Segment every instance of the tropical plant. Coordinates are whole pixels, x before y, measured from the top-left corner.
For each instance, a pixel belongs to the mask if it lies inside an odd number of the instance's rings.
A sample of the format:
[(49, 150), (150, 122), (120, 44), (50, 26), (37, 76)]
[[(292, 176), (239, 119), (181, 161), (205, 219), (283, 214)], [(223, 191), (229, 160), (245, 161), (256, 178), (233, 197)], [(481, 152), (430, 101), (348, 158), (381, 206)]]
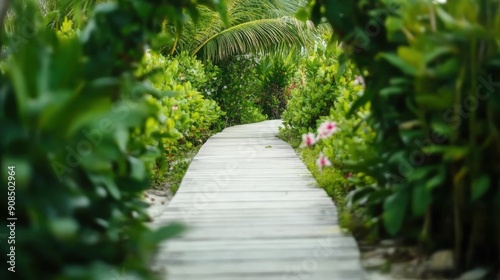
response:
[[(205, 60), (218, 61), (237, 55), (261, 52), (288, 52), (292, 46), (301, 47), (312, 43), (315, 35), (314, 29), (298, 20), (293, 15), (304, 2), (292, 0), (227, 0), (227, 25), (222, 21), (220, 15), (202, 7), (196, 18), (200, 23), (199, 25), (186, 24), (181, 35), (177, 37), (169, 52), (174, 53), (180, 51), (188, 51), (193, 55), (199, 56)], [(175, 32), (176, 28), (172, 25), (171, 30)]]
[(272, 119), (280, 119), (282, 114), (286, 107), (291, 95), (291, 89), (290, 84), (295, 68), (293, 61), (298, 56), (295, 52), (291, 52), (288, 54), (276, 54), (262, 55), (256, 67), (256, 71), (260, 82), (260, 92), (257, 103), (262, 109), (263, 114)]
[(376, 179), (377, 185), (359, 188), (354, 196), (355, 201), (366, 201), (372, 210), (366, 219), (378, 219), (388, 233), (418, 241), (426, 253), (446, 247), (453, 250), (456, 273), (480, 265), (490, 267), (491, 279), (500, 266), (500, 221), (497, 214), (500, 210), (500, 167), (498, 159), (500, 155), (500, 96), (497, 82), (500, 78), (500, 51), (499, 47), (500, 22), (496, 16), (500, 10), (500, 2), (493, 0), (478, 1), (460, 0), (437, 4), (431, 1), (319, 1), (312, 2), (309, 11), (314, 21), (320, 22), (322, 16), (326, 17), (351, 58), (366, 75), (366, 89), (351, 109), (353, 113), (363, 104), (370, 103), (369, 125), (376, 130), (375, 141), (369, 146), (375, 153), (372, 158), (359, 164), (359, 168)]
[[(352, 64), (341, 64), (338, 58), (342, 52), (340, 47), (333, 47), (327, 53), (323, 51), (301, 60), (294, 83), (298, 84), (292, 92), (292, 97), (283, 116), (284, 128), (280, 130), (280, 135), (300, 150), (304, 162), (320, 185), (334, 200), (339, 210), (339, 221), (342, 226), (347, 227), (357, 233), (359, 228), (353, 222), (353, 208), (346, 207), (347, 197), (356, 184), (369, 184), (373, 181), (364, 174), (351, 168), (353, 162), (358, 162), (370, 157), (370, 150), (366, 149), (373, 137), (373, 132), (363, 120), (367, 117), (368, 109), (364, 108), (355, 115), (349, 117), (348, 113), (351, 106), (358, 97), (363, 88)], [(302, 137), (303, 141), (301, 146), (296, 140)]]
[(262, 109), (257, 104), (260, 92), (260, 81), (256, 72), (257, 58), (252, 55), (242, 56), (232, 57), (218, 63), (217, 67), (219, 72), (215, 80), (209, 85), (214, 90), (207, 97), (217, 102), (224, 114), (219, 123), (219, 128), (223, 128), (228, 126), (247, 123), (258, 122), (266, 119), (262, 113)]
[(286, 109), (282, 116), (285, 127), (288, 127), (295, 130), (299, 133), (305, 133), (315, 129), (320, 118), (329, 114), (339, 92), (340, 87), (351, 82), (350, 80), (346, 80), (346, 77), (352, 77), (351, 69), (344, 77), (338, 61), (338, 54), (340, 54), (340, 48), (334, 48), (330, 53), (324, 48), (317, 47), (315, 52), (301, 59), (294, 79), (292, 83), (292, 93)]
[[(169, 179), (164, 176), (166, 170), (173, 169), (175, 165), (184, 160), (188, 153), (205, 142), (212, 133), (212, 128), (221, 116), (220, 108), (215, 101), (205, 98), (196, 88), (192, 86), (191, 82), (201, 86), (208, 79), (201, 62), (187, 55), (182, 55), (175, 57), (165, 57), (150, 50), (143, 59), (141, 68), (137, 70), (137, 75), (147, 77), (147, 81), (151, 84), (153, 88), (165, 94), (158, 96), (150, 96), (147, 100), (159, 110), (158, 117), (148, 121), (145, 131), (137, 131), (136, 135), (142, 143), (147, 143), (153, 146), (159, 146), (163, 156), (157, 160), (154, 168), (153, 181), (156, 185)], [(160, 138), (155, 135), (169, 136)]]

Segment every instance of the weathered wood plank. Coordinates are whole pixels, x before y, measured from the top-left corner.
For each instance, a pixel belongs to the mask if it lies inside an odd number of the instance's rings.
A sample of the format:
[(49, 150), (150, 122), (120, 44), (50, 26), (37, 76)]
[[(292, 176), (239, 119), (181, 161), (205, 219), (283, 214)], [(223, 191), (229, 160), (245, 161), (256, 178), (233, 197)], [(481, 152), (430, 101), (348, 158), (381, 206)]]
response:
[[(197, 252), (206, 251), (214, 251), (223, 249), (241, 251), (253, 249), (258, 250), (273, 249), (296, 249), (311, 250), (317, 248), (330, 248), (336, 250), (348, 251), (345, 249), (354, 248), (357, 246), (353, 238), (347, 236), (335, 235), (329, 235), (324, 237), (307, 238), (271, 239), (250, 239), (244, 240), (230, 239), (208, 240), (184, 240), (176, 239), (164, 242), (160, 245), (163, 247), (168, 248), (168, 253), (173, 252), (189, 252), (193, 251)], [(356, 249), (350, 253), (359, 253)]]

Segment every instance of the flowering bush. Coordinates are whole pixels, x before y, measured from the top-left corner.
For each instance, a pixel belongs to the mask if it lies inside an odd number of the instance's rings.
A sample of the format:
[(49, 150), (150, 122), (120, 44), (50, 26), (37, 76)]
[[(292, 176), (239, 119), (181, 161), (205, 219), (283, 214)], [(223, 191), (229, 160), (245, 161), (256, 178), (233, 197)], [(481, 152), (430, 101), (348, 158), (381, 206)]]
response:
[[(299, 86), (293, 91), (293, 95), (283, 116), (285, 127), (280, 133), (292, 143), (294, 138), (302, 135), (302, 158), (319, 183), (334, 199), (340, 211), (341, 225), (351, 227), (351, 212), (345, 207), (347, 194), (353, 190), (356, 182), (371, 184), (373, 179), (359, 172), (353, 167), (352, 163), (369, 160), (370, 151), (360, 152), (373, 138), (373, 131), (363, 122), (367, 115), (368, 106), (363, 107), (355, 115), (349, 115), (349, 110), (363, 88), (362, 79), (359, 75), (357, 78), (351, 64), (341, 65), (335, 57), (321, 59), (314, 57), (301, 66), (302, 71), (313, 62), (318, 63), (322, 61), (332, 63), (315, 70), (311, 68), (312, 73), (318, 73), (331, 78), (327, 80), (319, 79)], [(322, 103), (318, 101), (323, 95), (328, 101)], [(341, 50), (337, 50), (332, 54), (337, 56), (341, 54)], [(324, 92), (319, 93), (317, 89), (328, 89)], [(321, 69), (328, 69), (324, 73)]]
[(500, 79), (500, 45), (498, 39), (500, 28), (498, 16), (487, 16), (500, 8), (499, 2), (494, 0), (474, 1), (465, 0), (447, 1), (310, 1), (312, 18), (317, 24), (326, 17), (349, 55), (359, 68), (365, 71), (366, 88), (363, 95), (355, 103), (355, 108), (369, 103), (370, 113), (367, 120), (377, 133), (368, 148), (373, 154), (357, 166), (376, 179), (377, 185), (361, 185), (352, 200), (370, 208), (365, 218), (380, 224), (380, 233), (396, 236), (415, 241), (427, 253), (446, 248), (452, 250), (455, 273), (479, 267), (488, 267), (488, 274), (483, 279), (496, 279), (500, 268), (500, 183), (498, 158), (500, 158), (500, 91), (497, 84)]

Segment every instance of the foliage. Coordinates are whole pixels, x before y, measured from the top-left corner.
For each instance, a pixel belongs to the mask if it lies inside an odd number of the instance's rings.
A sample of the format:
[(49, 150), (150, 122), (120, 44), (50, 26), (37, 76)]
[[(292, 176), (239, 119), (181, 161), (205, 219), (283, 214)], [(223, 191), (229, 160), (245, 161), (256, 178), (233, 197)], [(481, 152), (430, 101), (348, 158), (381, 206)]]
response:
[(375, 152), (372, 158), (360, 163), (358, 167), (377, 180), (377, 185), (359, 188), (353, 198), (357, 202), (365, 201), (371, 211), (366, 219), (378, 219), (390, 234), (417, 240), (428, 253), (441, 248), (453, 248), (457, 272), (479, 265), (493, 265), (497, 270), (500, 265), (500, 221), (497, 214), (500, 210), (499, 164), (500, 148), (500, 95), (496, 81), (500, 79), (499, 46), (500, 22), (495, 15), (500, 9), (498, 1), (491, 0), (481, 1), (460, 0), (437, 4), (430, 1), (380, 1), (316, 1), (311, 4), (311, 16), (318, 23), (323, 14), (333, 27), (335, 33), (356, 65), (366, 73), (366, 89), (351, 110), (355, 111), (361, 104), (370, 103), (369, 125), (376, 130), (375, 140), (369, 147)]
[[(292, 17), (300, 5), (304, 4), (304, 1), (288, 0), (227, 0), (227, 17), (222, 17), (218, 14), (208, 9), (200, 9), (200, 13), (197, 18), (201, 25), (188, 24), (184, 25), (184, 31), (176, 40), (171, 49), (172, 54), (178, 51), (187, 51), (204, 59), (216, 62), (235, 56), (261, 52), (270, 53), (288, 52), (293, 47), (300, 48), (312, 43), (316, 35), (315, 29)], [(173, 25), (172, 30), (178, 30)]]
[[(362, 90), (362, 85), (357, 82), (353, 65), (348, 64), (341, 67), (336, 57), (342, 52), (338, 47), (330, 50), (329, 55), (320, 56), (314, 55), (303, 60), (299, 68), (298, 82), (302, 81), (303, 73), (307, 74), (305, 82), (292, 91), (292, 97), (283, 116), (285, 128), (280, 131), (280, 136), (297, 148), (301, 134), (322, 129), (317, 123), (325, 123), (333, 120), (337, 128), (332, 136), (319, 138), (314, 135), (309, 144), (303, 143), (300, 150), (304, 162), (315, 178), (318, 183), (334, 200), (339, 210), (340, 224), (355, 231), (359, 230), (353, 223), (355, 209), (346, 208), (346, 197), (354, 189), (355, 183), (371, 184), (372, 179), (352, 168), (352, 162), (364, 161), (369, 150), (360, 148), (366, 146), (373, 138), (373, 131), (363, 122), (367, 115), (367, 108), (363, 108), (356, 116), (348, 116), (349, 109)], [(317, 160), (322, 153), (331, 162), (333, 167), (318, 169)], [(326, 89), (321, 93), (318, 88)], [(303, 148), (314, 144), (312, 148)]]
[[(163, 95), (149, 97), (148, 101), (158, 109), (159, 113), (156, 118), (149, 119), (145, 131), (138, 131), (137, 135), (143, 143), (147, 143), (154, 146), (159, 146), (163, 156), (157, 160), (154, 177), (155, 184), (160, 183), (166, 179), (162, 173), (167, 169), (173, 169), (193, 148), (202, 144), (212, 133), (211, 129), (221, 115), (220, 109), (214, 100), (207, 99), (191, 85), (191, 81), (200, 86), (209, 80), (202, 63), (194, 58), (184, 54), (176, 57), (167, 58), (152, 51), (148, 51), (143, 60), (142, 67), (138, 70), (137, 75), (147, 77), (153, 88), (165, 94)], [(159, 139), (156, 135), (167, 136)]]
[(292, 64), (292, 60), (295, 55), (292, 51), (288, 56), (280, 55), (276, 54), (272, 55), (263, 55), (258, 62), (256, 69), (260, 83), (260, 90), (261, 92), (257, 101), (258, 105), (262, 108), (263, 114), (267, 116), (270, 119), (280, 119), (282, 114), (286, 107), (291, 94), (291, 89), (289, 86), (293, 73), (294, 67)]
[[(339, 49), (334, 49), (332, 54), (327, 54), (325, 49), (319, 48), (314, 53), (301, 60), (300, 65), (292, 85), (292, 93), (286, 110), (282, 116), (285, 126), (298, 130), (299, 133), (305, 133), (315, 128), (320, 117), (327, 116), (334, 105), (334, 102), (340, 88), (351, 82), (346, 80), (346, 77), (352, 76), (351, 72), (347, 73), (341, 73), (336, 55), (339, 53)], [(345, 76), (340, 75), (345, 74)]]
[(222, 128), (233, 125), (257, 122), (265, 120), (265, 116), (262, 114), (261, 109), (256, 104), (260, 91), (260, 83), (255, 69), (257, 62), (253, 55), (238, 56), (216, 64), (220, 70), (219, 75), (215, 81), (209, 85), (212, 88), (216, 87), (216, 89), (206, 96), (217, 102), (224, 113), (224, 116), (218, 126)]
[[(2, 184), (15, 181), (15, 209), (11, 209), (16, 218), (15, 272), (1, 279), (112, 279), (119, 271), (124, 278), (151, 279), (153, 275), (147, 268), (151, 255), (159, 241), (180, 231), (180, 226), (170, 226), (154, 231), (146, 227), (147, 215), (140, 194), (149, 186), (145, 166), (159, 155), (155, 147), (139, 142), (133, 134), (137, 131), (146, 131), (149, 120), (158, 118), (158, 108), (151, 104), (149, 95), (163, 95), (134, 77), (134, 71), (143, 54), (143, 46), (161, 26), (161, 19), (166, 17), (175, 20), (177, 14), (187, 8), (193, 11), (194, 6), (189, 2), (170, 4), (166, 1), (120, 0), (98, 6), (79, 36), (58, 36), (56, 31), (47, 27), (34, 1), (12, 1), (12, 34), (0, 34), (2, 47), (8, 49), (9, 56), (3, 63), (0, 79), (0, 133), (3, 137), (0, 146), (2, 172), (6, 175), (11, 165), (10, 177), (2, 176)], [(7, 209), (6, 200), (2, 200), (1, 207)], [(199, 1), (214, 6), (211, 1)], [(171, 135), (153, 135), (159, 138)]]

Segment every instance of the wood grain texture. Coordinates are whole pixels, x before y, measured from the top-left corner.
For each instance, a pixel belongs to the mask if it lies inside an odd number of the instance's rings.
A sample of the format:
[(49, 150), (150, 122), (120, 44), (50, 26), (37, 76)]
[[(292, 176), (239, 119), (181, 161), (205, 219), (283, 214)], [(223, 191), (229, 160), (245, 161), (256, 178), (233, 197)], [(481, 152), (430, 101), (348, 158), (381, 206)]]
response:
[(193, 160), (177, 193), (167, 207), (155, 217), (152, 227), (159, 227), (174, 222), (182, 222), (188, 229), (180, 235), (161, 244), (153, 268), (164, 274), (165, 279), (174, 280), (206, 279), (211, 280), (267, 279), (272, 280), (298, 279), (327, 280), (364, 279), (365, 274), (360, 265), (358, 248), (353, 238), (338, 227), (336, 209), (332, 201), (322, 189), (317, 188), (315, 180), (290, 146), (276, 137), (281, 121), (274, 120), (228, 128), (208, 140)]

